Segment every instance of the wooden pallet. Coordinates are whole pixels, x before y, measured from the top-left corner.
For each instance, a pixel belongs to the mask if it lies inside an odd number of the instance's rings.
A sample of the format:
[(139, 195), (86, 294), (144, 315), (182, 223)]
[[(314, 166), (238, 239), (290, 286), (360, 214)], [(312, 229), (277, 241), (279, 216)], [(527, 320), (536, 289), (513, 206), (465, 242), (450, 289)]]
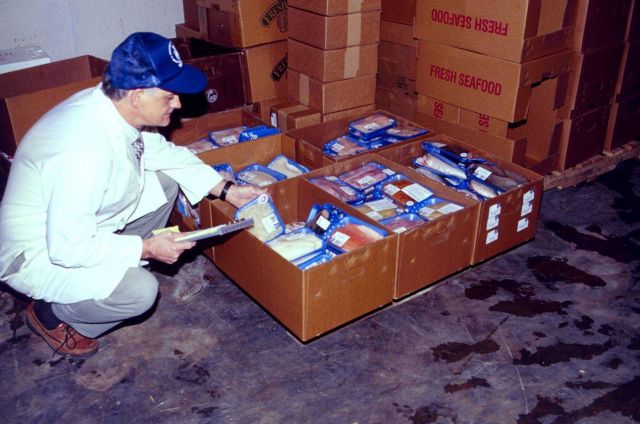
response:
[(546, 191), (554, 188), (561, 189), (574, 186), (585, 181), (590, 181), (605, 173), (614, 169), (622, 161), (633, 158), (640, 158), (640, 141), (632, 141), (612, 151), (603, 153), (564, 171), (556, 171), (544, 177), (544, 190)]

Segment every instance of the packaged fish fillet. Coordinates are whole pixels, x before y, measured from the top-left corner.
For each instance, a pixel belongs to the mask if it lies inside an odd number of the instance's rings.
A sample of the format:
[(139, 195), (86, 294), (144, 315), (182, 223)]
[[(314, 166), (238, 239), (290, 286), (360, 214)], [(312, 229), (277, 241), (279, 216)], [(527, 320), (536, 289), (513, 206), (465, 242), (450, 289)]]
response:
[(331, 229), (328, 234), (328, 243), (339, 250), (345, 252), (349, 252), (372, 243), (385, 237), (387, 232), (371, 225), (354, 217), (348, 216), (341, 220), (338, 224)]
[(427, 221), (415, 213), (404, 213), (390, 218), (388, 218), (380, 222), (383, 225), (389, 228), (396, 233), (402, 233), (422, 225)]
[(279, 181), (286, 179), (286, 176), (282, 174), (259, 164), (252, 164), (238, 171), (236, 178), (241, 183), (251, 184), (260, 187), (264, 187)]
[(266, 244), (286, 259), (292, 261), (299, 258), (324, 249), (324, 241), (312, 231), (307, 228), (301, 228), (295, 231), (281, 235), (267, 242)]
[(224, 147), (230, 145), (239, 143), (240, 134), (248, 127), (244, 126), (239, 126), (232, 128), (226, 129), (213, 131), (209, 132), (208, 138), (211, 142), (220, 147)]
[(254, 226), (246, 229), (264, 243), (284, 233), (285, 226), (271, 198), (268, 194), (263, 194), (242, 206), (234, 213), (234, 220), (249, 218), (254, 218)]
[(425, 129), (406, 125), (400, 125), (390, 128), (385, 131), (385, 134), (391, 137), (395, 137), (404, 140), (409, 139), (423, 135), (429, 132)]
[(403, 211), (396, 204), (386, 197), (382, 197), (382, 198), (365, 202), (362, 204), (354, 207), (360, 212), (377, 221), (380, 221), (394, 216)]
[(211, 142), (208, 138), (202, 138), (186, 145), (183, 147), (187, 147), (192, 153), (196, 154), (216, 149), (219, 147)]
[(451, 161), (458, 164), (479, 163), (483, 163), (487, 161), (474, 155), (470, 152), (457, 145), (436, 140), (430, 140), (422, 144), (423, 149), (427, 152), (434, 153)]
[(239, 142), (251, 141), (259, 138), (277, 134), (281, 131), (277, 128), (264, 125), (260, 125), (258, 126), (244, 129), (239, 136)]
[(431, 197), (417, 206), (414, 210), (423, 218), (428, 220), (432, 220), (451, 213), (464, 209), (464, 207), (456, 203), (437, 197)]
[(421, 158), (417, 158), (415, 159), (414, 160), (414, 164), (413, 168), (418, 172), (425, 176), (431, 180), (445, 185), (444, 178), (441, 174), (435, 172), (429, 168), (428, 167), (416, 164), (416, 161), (420, 159)]
[(412, 206), (425, 200), (433, 195), (432, 191), (400, 174), (396, 174), (378, 185), (377, 189), (403, 208), (407, 208)]
[(310, 179), (309, 181), (340, 200), (349, 204), (357, 204), (362, 202), (364, 198), (363, 194), (357, 191), (336, 177), (332, 176), (323, 176)]
[(397, 121), (393, 118), (381, 112), (377, 112), (375, 113), (354, 121), (349, 124), (349, 133), (356, 137), (363, 139), (371, 139), (384, 134), (386, 130), (397, 125)]
[(393, 144), (391, 142), (386, 139), (388, 138), (382, 137), (377, 137), (377, 138), (370, 140), (357, 140), (367, 145), (369, 149), (369, 150), (373, 150)]
[(235, 176), (235, 174), (230, 164), (226, 163), (220, 163), (222, 164), (217, 164), (211, 166), (225, 179), (225, 180), (234, 182), (235, 183), (237, 182)]
[(348, 136), (341, 136), (324, 144), (323, 148), (323, 152), (328, 155), (340, 157), (357, 155), (365, 152), (370, 149), (367, 145), (358, 141), (352, 137)]
[(290, 233), (305, 227), (306, 223), (302, 221), (296, 221), (288, 223), (285, 226), (285, 233)]
[(498, 165), (486, 162), (482, 164), (473, 164), (468, 167), (470, 173), (479, 179), (486, 182), (503, 191), (508, 191), (516, 188), (528, 182), (525, 178), (513, 172), (498, 166)]
[(467, 176), (465, 168), (442, 156), (437, 153), (431, 152), (424, 152), (426, 153), (414, 160), (415, 165), (427, 168), (434, 172), (444, 176), (452, 176), (462, 180), (466, 180)]
[(295, 177), (303, 174), (309, 172), (308, 168), (292, 160), (281, 154), (278, 154), (267, 166), (267, 167), (280, 173), (287, 176), (289, 178)]
[(183, 217), (187, 217), (191, 218), (194, 222), (196, 228), (200, 228), (201, 222), (199, 213), (198, 208), (191, 205), (182, 191), (180, 191), (177, 197), (176, 202), (176, 208), (180, 213)]
[(489, 199), (493, 198), (497, 196), (501, 193), (500, 190), (486, 182), (472, 176), (468, 181), (468, 185), (469, 189), (480, 196), (484, 199)]
[(373, 187), (376, 184), (395, 174), (395, 171), (376, 162), (368, 162), (357, 168), (343, 173), (338, 176), (340, 180), (341, 180), (357, 190), (363, 191)]

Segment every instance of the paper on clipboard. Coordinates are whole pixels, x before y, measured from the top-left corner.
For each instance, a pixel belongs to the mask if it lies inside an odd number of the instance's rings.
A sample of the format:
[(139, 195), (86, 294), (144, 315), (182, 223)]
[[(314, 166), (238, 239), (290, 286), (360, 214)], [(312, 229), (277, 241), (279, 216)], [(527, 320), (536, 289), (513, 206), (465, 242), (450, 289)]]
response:
[(181, 233), (180, 237), (175, 239), (175, 241), (195, 241), (218, 236), (253, 226), (253, 218), (247, 218), (242, 220), (241, 220), (204, 229)]

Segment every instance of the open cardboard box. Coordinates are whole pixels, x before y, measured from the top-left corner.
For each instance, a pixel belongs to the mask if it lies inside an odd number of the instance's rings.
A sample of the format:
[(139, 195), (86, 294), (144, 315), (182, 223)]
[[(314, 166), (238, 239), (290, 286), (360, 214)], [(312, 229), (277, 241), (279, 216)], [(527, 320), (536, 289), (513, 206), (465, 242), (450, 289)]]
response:
[[(353, 121), (377, 112), (382, 112), (397, 120), (398, 125), (407, 125), (419, 128), (423, 128), (422, 126), (406, 119), (383, 110), (370, 111), (358, 116), (345, 118), (320, 124), (289, 131), (287, 134), (296, 140), (297, 160), (303, 165), (313, 168), (317, 168), (350, 158), (351, 157), (342, 157), (330, 156), (323, 153), (323, 147), (325, 143), (340, 136), (348, 133), (349, 124)], [(430, 130), (426, 134), (409, 140), (411, 141), (422, 139), (428, 134)], [(392, 146), (387, 146), (368, 152), (375, 152), (389, 148)], [(400, 141), (395, 145), (408, 141)]]
[(414, 36), (418, 39), (447, 44), (459, 48), (514, 62), (521, 63), (567, 49), (571, 46), (573, 33), (572, 29), (575, 19), (575, 0), (425, 0), (417, 3)]
[(53, 62), (25, 69), (10, 72), (0, 75), (0, 150), (10, 155), (14, 154), (17, 145), (32, 125), (49, 110), (68, 97), (83, 89), (97, 85), (101, 80), (102, 74), (109, 62), (92, 56), (81, 56), (74, 58)]
[[(234, 234), (216, 248), (215, 264), (301, 341), (306, 342), (381, 307), (391, 303), (396, 272), (397, 236), (393, 233), (382, 239), (353, 251), (339, 255), (328, 262), (303, 271), (285, 259), (246, 230)], [(313, 205), (329, 203), (376, 226), (376, 222), (363, 215), (302, 178), (294, 178), (271, 185), (268, 189), (276, 207), (285, 224), (298, 221), (306, 221)], [(213, 204), (214, 222), (221, 223), (232, 220), (236, 209), (228, 203), (218, 201)]]
[[(445, 143), (459, 146), (468, 151), (477, 152), (483, 157), (503, 168), (513, 171), (526, 178), (529, 182), (496, 197), (479, 203), (479, 209), (476, 235), (471, 264), (474, 265), (531, 239), (535, 236), (537, 223), (543, 191), (543, 178), (538, 174), (489, 153), (476, 148), (459, 140), (443, 135), (433, 135), (425, 140), (435, 142), (439, 140)], [(424, 140), (414, 142), (381, 152), (380, 155), (403, 165), (409, 167), (414, 159), (424, 154), (422, 147)]]
[(385, 151), (382, 155), (370, 154), (362, 155), (314, 170), (304, 176), (306, 180), (320, 176), (336, 176), (370, 162), (376, 162), (397, 173), (405, 176), (432, 191), (434, 195), (451, 201), (465, 208), (424, 223), (420, 226), (398, 234), (397, 272), (394, 288), (394, 298), (398, 299), (428, 286), (470, 265), (475, 241), (479, 208), (478, 203), (458, 192), (428, 179), (415, 170), (391, 160), (384, 156), (394, 157), (394, 152), (403, 146)]

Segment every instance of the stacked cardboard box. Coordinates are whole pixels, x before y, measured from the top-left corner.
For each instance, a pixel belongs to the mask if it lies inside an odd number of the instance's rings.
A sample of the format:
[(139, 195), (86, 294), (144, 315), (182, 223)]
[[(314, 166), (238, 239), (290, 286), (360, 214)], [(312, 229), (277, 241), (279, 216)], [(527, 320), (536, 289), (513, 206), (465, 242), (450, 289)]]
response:
[[(422, 0), (417, 3), (414, 36), (419, 39), (416, 84), (418, 99), (416, 121), (426, 126), (455, 136), (471, 143), (481, 140), (484, 145), (505, 145), (501, 150), (514, 152), (510, 159), (542, 174), (557, 168), (562, 121), (558, 114), (566, 94), (566, 84), (571, 58), (572, 28), (575, 18), (574, 2), (570, 0), (474, 0)], [(522, 149), (525, 138), (524, 155)]]
[(625, 51), (625, 33), (628, 23), (631, 0), (606, 1), (602, 0), (579, 0), (577, 10), (573, 47), (572, 70), (568, 83), (568, 93), (567, 100), (560, 111), (564, 124), (561, 140), (561, 153), (559, 168), (565, 170), (602, 153), (604, 147), (612, 100), (616, 92), (616, 85), (621, 65), (621, 60)]
[(287, 42), (287, 0), (183, 0), (185, 23), (176, 25), (176, 36), (181, 37), (191, 37), (200, 38), (221, 46), (237, 48), (242, 48), (245, 64), (245, 94), (248, 102), (255, 103), (286, 95)]
[(357, 2), (342, 0), (307, 1), (289, 0), (288, 97), (292, 101), (320, 112), (324, 122), (374, 109), (378, 50), (380, 27), (380, 0), (364, 0)]
[(389, 111), (413, 121), (417, 102), (415, 91), (417, 44), (417, 40), (413, 38), (413, 28), (416, 6), (416, 0), (405, 1), (400, 8), (397, 2), (390, 0), (382, 0), (382, 7), (380, 29), (380, 42), (378, 58), (378, 73), (376, 93), (376, 103), (378, 107)]
[(611, 105), (611, 109), (605, 141), (605, 150), (612, 150), (630, 141), (640, 137), (640, 5), (638, 0), (634, 0), (627, 25), (622, 61), (616, 84), (615, 97)]

